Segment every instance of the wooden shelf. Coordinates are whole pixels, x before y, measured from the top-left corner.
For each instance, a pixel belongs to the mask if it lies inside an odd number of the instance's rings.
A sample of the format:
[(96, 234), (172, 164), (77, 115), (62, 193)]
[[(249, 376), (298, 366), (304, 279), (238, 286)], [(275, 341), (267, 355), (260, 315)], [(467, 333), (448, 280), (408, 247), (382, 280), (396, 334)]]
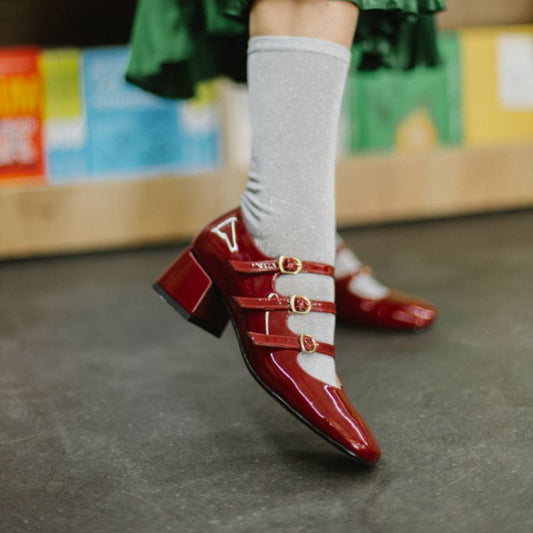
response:
[[(242, 169), (226, 169), (215, 173), (126, 181), (112, 181), (49, 187), (7, 187), (0, 190), (0, 257), (7, 258), (134, 246), (153, 243), (187, 240), (214, 217), (237, 205), (246, 180), (246, 171)], [(476, 212), (533, 206), (533, 143), (512, 145), (481, 148), (461, 148), (390, 155), (361, 156), (339, 160), (337, 178), (337, 205), (339, 226), (420, 218), (430, 218)]]
[[(56, 186), (0, 186), (0, 257), (9, 258), (87, 250), (105, 249), (188, 239), (209, 220), (237, 204), (245, 184), (246, 169), (231, 168), (208, 174), (125, 181), (113, 181)], [(338, 221), (341, 225), (445, 216), (464, 213), (533, 206), (533, 143), (480, 148), (462, 148), (403, 154), (364, 156), (339, 160), (337, 177)], [(46, 46), (85, 46), (127, 42), (136, 2), (132, 0), (94, 0), (89, 3), (78, 3), (65, 0), (0, 0), (0, 46), (31, 44)], [(468, 26), (525, 23), (533, 22), (533, 1), (523, 0), (491, 3), (484, 0), (448, 0), (448, 11), (438, 17), (439, 26), (449, 29)]]
[(533, 142), (478, 148), (459, 148), (383, 156), (361, 157), (340, 161), (337, 177), (337, 218), (340, 225), (422, 218), (434, 218), (469, 213), (533, 206)]
[(505, 2), (489, 2), (485, 0), (447, 0), (448, 9), (444, 12), (438, 15), (437, 19), (439, 26), (443, 29), (454, 29), (473, 26), (507, 25), (514, 24), (525, 24), (533, 22), (533, 2), (530, 0), (508, 0)]

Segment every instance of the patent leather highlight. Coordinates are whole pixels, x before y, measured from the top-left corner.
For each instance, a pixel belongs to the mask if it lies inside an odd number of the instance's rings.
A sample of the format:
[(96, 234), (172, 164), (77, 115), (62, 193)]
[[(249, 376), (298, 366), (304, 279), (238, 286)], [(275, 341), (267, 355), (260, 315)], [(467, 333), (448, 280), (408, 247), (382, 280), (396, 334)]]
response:
[(365, 298), (353, 293), (349, 287), (350, 281), (356, 273), (335, 280), (337, 313), (338, 320), (347, 324), (361, 326), (367, 326), (397, 330), (415, 330), (425, 328), (431, 325), (436, 318), (438, 313), (435, 307), (422, 299), (394, 290), (389, 291), (385, 297), (378, 299)]
[[(217, 335), (224, 319), (231, 318), (246, 365), (256, 380), (294, 415), (330, 442), (363, 464), (374, 464), (380, 457), (379, 446), (367, 425), (350, 403), (341, 386), (337, 388), (316, 379), (304, 371), (297, 361), (300, 351), (314, 352), (334, 356), (334, 347), (306, 335), (298, 335), (288, 327), (288, 318), (292, 311), (289, 295), (277, 294), (275, 283), (278, 276), (312, 271), (326, 275), (333, 275), (333, 267), (289, 257), (275, 258), (266, 256), (256, 246), (243, 221), (239, 208), (219, 218), (206, 227), (194, 240), (191, 247), (170, 267), (156, 283), (156, 289), (186, 318)], [(218, 297), (218, 302), (212, 305), (214, 323), (210, 326), (202, 295), (211, 300)], [(262, 304), (269, 300), (278, 302), (275, 309), (251, 308), (247, 303)], [(300, 301), (292, 303), (304, 311), (308, 305)], [(225, 304), (226, 315), (220, 311), (220, 302)], [(315, 307), (323, 302), (311, 302)], [(198, 310), (201, 316), (194, 316)]]

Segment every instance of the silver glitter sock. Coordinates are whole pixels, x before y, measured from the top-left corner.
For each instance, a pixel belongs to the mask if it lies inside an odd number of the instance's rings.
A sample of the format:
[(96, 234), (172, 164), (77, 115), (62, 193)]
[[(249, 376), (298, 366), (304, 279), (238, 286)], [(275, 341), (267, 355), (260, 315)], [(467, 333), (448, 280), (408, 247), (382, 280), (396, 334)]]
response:
[[(259, 248), (269, 256), (287, 255), (333, 265), (335, 257), (335, 164), (338, 125), (343, 92), (351, 55), (349, 49), (330, 41), (312, 38), (281, 36), (261, 36), (250, 38), (248, 46), (248, 81), (252, 138), (252, 154), (248, 185), (241, 199), (244, 219)], [(319, 300), (334, 301), (334, 280), (325, 276), (305, 274), (279, 276), (276, 286), (278, 293), (287, 295), (296, 294)], [(335, 316), (324, 313), (310, 313), (306, 315), (290, 315), (288, 325), (296, 334), (306, 333), (323, 342), (334, 343)], [(333, 358), (319, 353), (311, 354), (299, 353), (298, 362), (310, 375), (334, 386), (338, 385)]]

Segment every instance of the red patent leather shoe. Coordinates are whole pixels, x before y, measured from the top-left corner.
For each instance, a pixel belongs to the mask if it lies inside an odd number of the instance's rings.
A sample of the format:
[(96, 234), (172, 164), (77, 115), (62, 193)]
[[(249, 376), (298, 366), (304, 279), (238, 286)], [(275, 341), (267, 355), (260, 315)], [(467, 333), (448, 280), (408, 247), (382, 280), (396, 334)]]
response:
[(240, 209), (236, 209), (219, 218), (202, 230), (192, 243), (161, 276), (154, 285), (155, 290), (186, 319), (216, 336), (220, 336), (231, 318), (247, 368), (260, 385), (299, 419), (327, 440), (363, 464), (375, 464), (380, 456), (379, 447), (369, 428), (350, 403), (341, 387), (336, 388), (307, 374), (297, 362), (299, 352), (319, 353), (334, 357), (334, 347), (303, 333), (297, 336), (287, 325), (290, 313), (335, 312), (335, 303), (309, 300), (305, 295), (284, 296), (276, 292), (275, 279), (282, 274), (297, 275), (304, 272), (333, 276), (333, 266), (302, 260), (295, 257), (283, 256), (276, 258), (266, 256), (256, 246), (243, 221)]
[[(396, 290), (389, 290), (384, 297), (375, 299), (363, 297), (353, 292), (350, 288), (350, 284), (353, 278), (364, 273), (372, 273), (371, 268), (363, 264), (361, 267), (335, 280), (337, 312), (337, 319), (341, 322), (352, 325), (367, 326), (398, 330), (415, 330), (425, 328), (431, 325), (437, 317), (437, 309), (431, 304), (421, 299)], [(341, 244), (337, 249), (337, 253), (347, 246)]]

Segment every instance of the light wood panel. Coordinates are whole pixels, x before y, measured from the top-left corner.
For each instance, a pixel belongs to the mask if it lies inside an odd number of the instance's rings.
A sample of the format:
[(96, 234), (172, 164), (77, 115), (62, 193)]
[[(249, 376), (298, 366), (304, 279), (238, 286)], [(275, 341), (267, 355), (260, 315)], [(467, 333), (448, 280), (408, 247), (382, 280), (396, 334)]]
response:
[(470, 26), (483, 26), (496, 25), (519, 24), (529, 23), (533, 22), (533, 0), (506, 0), (505, 2), (497, 1), (493, 2), (485, 0), (447, 0), (448, 9), (444, 13), (439, 14), (437, 19), (440, 27), (444, 29), (455, 29)]
[(215, 174), (174, 177), (163, 177), (149, 180), (117, 181), (50, 187), (12, 188), (0, 190), (0, 256), (8, 257), (121, 247), (189, 237), (199, 227), (208, 222), (213, 213), (218, 212), (226, 195), (222, 185), (226, 181), (224, 172)]
[(339, 162), (337, 178), (337, 212), (339, 225), (399, 220), (414, 218), (427, 218), (482, 211), (506, 209), (516, 207), (533, 206), (533, 143), (513, 145), (465, 149), (461, 148), (418, 153), (397, 154), (388, 156), (376, 156), (347, 159)]
[[(0, 189), (0, 258), (123, 247), (188, 239), (208, 221), (237, 205), (246, 179), (246, 172), (241, 169), (227, 169), (217, 173), (130, 181), (113, 181), (52, 187), (12, 187)], [(470, 149), (462, 148), (429, 152), (357, 157), (339, 161), (337, 177), (337, 205), (339, 226), (386, 221), (446, 216), (463, 213), (533, 206), (533, 143), (526, 144)]]

